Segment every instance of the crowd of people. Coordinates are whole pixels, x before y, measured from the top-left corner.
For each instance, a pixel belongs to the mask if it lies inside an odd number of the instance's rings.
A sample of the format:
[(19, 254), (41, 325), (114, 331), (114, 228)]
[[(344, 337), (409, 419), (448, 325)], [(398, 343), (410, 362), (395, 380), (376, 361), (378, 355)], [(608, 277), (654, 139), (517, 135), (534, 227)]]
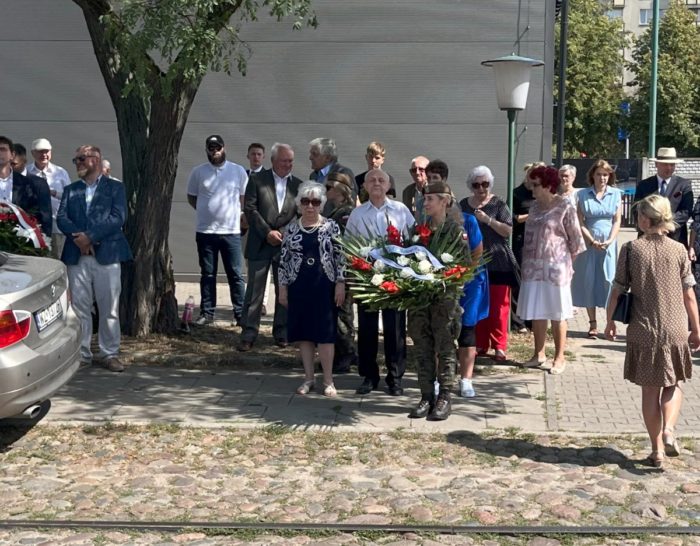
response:
[[(335, 141), (319, 137), (308, 144), (312, 172), (302, 179), (293, 175), (295, 152), (289, 144), (275, 143), (270, 150), (270, 169), (264, 168), (266, 147), (253, 142), (247, 150), (249, 169), (227, 160), (224, 139), (216, 134), (205, 139), (206, 161), (192, 170), (187, 185), (187, 198), (196, 215), (196, 241), (201, 273), (200, 313), (196, 325), (212, 324), (216, 310), (217, 267), (221, 258), (229, 286), (233, 326), (241, 329), (237, 350), (250, 352), (256, 343), (271, 283), (276, 293), (272, 333), (277, 346), (298, 345), (306, 375), (296, 393), (303, 395), (316, 388), (315, 359), (317, 352), (323, 372), (322, 394), (336, 396), (333, 374), (348, 372), (356, 365), (362, 380), (355, 392), (365, 396), (378, 389), (383, 374), (377, 357), (380, 333), (383, 337), (386, 393), (397, 396), (403, 394), (407, 329), (415, 348), (421, 398), (409, 416), (442, 420), (450, 415), (452, 390), (467, 398), (474, 397), (473, 370), (477, 355), (506, 362), (510, 329), (533, 332), (533, 356), (521, 365), (560, 374), (566, 370), (567, 323), (577, 306), (587, 309), (590, 340), (599, 339), (597, 308), (606, 310), (605, 336), (613, 338), (617, 332), (612, 316), (618, 294), (629, 290), (635, 299), (628, 333), (625, 378), (642, 386), (644, 417), (652, 443), (651, 464), (660, 465), (664, 455), (678, 454), (674, 429), (683, 396), (679, 384), (691, 377), (690, 350), (700, 345), (696, 296), (700, 247), (700, 198), (694, 208), (691, 182), (673, 174), (678, 160), (674, 148), (660, 148), (655, 160), (657, 174), (638, 183), (636, 193), (640, 238), (618, 250), (617, 239), (621, 224), (622, 194), (615, 186), (615, 170), (604, 160), (595, 161), (586, 176), (587, 187), (575, 188), (576, 168), (567, 164), (557, 170), (542, 163), (526, 164), (523, 183), (513, 192), (513, 210), (494, 191), (494, 173), (485, 165), (474, 167), (465, 179), (469, 196), (458, 203), (448, 182), (449, 168), (443, 161), (418, 155), (408, 169), (412, 181), (397, 200), (395, 179), (382, 169), (387, 150), (381, 142), (370, 142), (366, 151), (367, 170), (357, 176), (339, 162)], [(0, 200), (11, 201), (35, 215), (45, 234), (51, 236), (53, 254), (67, 264), (74, 307), (83, 325), (82, 364), (91, 364), (92, 309), (96, 306), (99, 318), (99, 357), (111, 371), (121, 371), (118, 304), (121, 285), (120, 263), (133, 258), (123, 231), (127, 211), (124, 185), (110, 175), (110, 165), (95, 145), (80, 146), (72, 159), (79, 179), (72, 183), (66, 170), (51, 162), (51, 142), (41, 137), (31, 143), (31, 164), (25, 147), (0, 136)], [(416, 222), (435, 230), (453, 230), (463, 241), (474, 264), (480, 264), (458, 300), (439, 301), (425, 309), (376, 311), (353, 301), (345, 279), (345, 260), (341, 245), (343, 234), (383, 237), (389, 224), (406, 233)], [(554, 358), (548, 359), (545, 349), (549, 322), (554, 345)], [(675, 312), (682, 301), (685, 314)]]

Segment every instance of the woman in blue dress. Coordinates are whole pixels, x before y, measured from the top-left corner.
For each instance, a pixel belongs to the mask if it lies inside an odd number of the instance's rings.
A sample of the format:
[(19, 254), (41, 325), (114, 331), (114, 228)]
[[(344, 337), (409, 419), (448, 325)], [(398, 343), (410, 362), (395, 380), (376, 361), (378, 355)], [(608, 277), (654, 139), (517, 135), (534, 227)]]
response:
[(314, 353), (318, 350), (323, 373), (323, 395), (332, 397), (337, 395), (333, 381), (332, 368), (336, 338), (337, 310), (345, 301), (344, 258), (339, 240), (340, 228), (335, 221), (323, 217), (320, 213), (326, 201), (326, 190), (323, 185), (309, 181), (300, 185), (295, 201), (301, 213), (300, 219), (290, 222), (285, 231), (281, 249), (279, 272), (279, 303), (288, 308), (287, 337), (289, 342), (298, 342), (306, 378), (296, 392), (302, 396), (315, 388)]
[(578, 191), (578, 214), (582, 233), (587, 247), (586, 251), (577, 257), (574, 264), (574, 274), (571, 285), (573, 306), (586, 307), (589, 319), (588, 337), (595, 340), (598, 336), (596, 313), (596, 307), (605, 309), (615, 275), (617, 256), (617, 244), (616, 240), (621, 224), (621, 190), (611, 187), (615, 182), (615, 173), (607, 161), (601, 159), (595, 162), (588, 172), (587, 177), (589, 188)]
[[(460, 368), (460, 375), (459, 386), (460, 396), (470, 398), (475, 396), (472, 378), (476, 355), (476, 344), (475, 327), (478, 322), (489, 315), (489, 291), (487, 269), (481, 265), (472, 280), (465, 284), (463, 296), (460, 300), (460, 304), (463, 310), (461, 331), (458, 340), (458, 357)], [(483, 239), (477, 220), (472, 214), (462, 213), (465, 231), (472, 256), (473, 263), (479, 263), (483, 252)]]

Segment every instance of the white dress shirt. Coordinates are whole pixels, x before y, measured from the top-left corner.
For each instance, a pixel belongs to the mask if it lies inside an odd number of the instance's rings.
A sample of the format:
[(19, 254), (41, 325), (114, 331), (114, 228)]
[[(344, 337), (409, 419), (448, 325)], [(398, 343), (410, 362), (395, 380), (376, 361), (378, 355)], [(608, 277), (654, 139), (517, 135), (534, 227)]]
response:
[(366, 202), (353, 210), (350, 215), (346, 227), (346, 232), (352, 235), (361, 235), (366, 237), (385, 236), (388, 225), (387, 221), (402, 232), (406, 236), (409, 228), (415, 224), (415, 220), (409, 209), (402, 202), (387, 198), (379, 209), (373, 205), (371, 201)]
[(286, 196), (287, 186), (288, 177), (281, 178), (272, 170), (273, 177), (275, 184), (276, 199), (278, 208), (278, 213), (282, 211), (284, 201)]
[(12, 172), (8, 178), (4, 179), (0, 177), (0, 199), (8, 202), (12, 202), (13, 181)]

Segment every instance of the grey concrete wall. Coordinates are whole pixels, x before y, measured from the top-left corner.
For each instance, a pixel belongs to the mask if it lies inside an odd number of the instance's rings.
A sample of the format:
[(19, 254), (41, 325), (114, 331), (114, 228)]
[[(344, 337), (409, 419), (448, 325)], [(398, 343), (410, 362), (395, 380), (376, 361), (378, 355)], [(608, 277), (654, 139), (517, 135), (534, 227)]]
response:
[[(309, 172), (307, 141), (319, 136), (336, 138), (341, 162), (359, 173), (365, 169), (364, 150), (370, 140), (384, 141), (388, 151), (385, 169), (395, 177), (399, 190), (409, 183), (408, 167), (411, 157), (420, 154), (445, 160), (451, 167), (451, 180), (458, 197), (468, 193), (463, 183), (469, 169), (478, 164), (491, 165), (496, 177), (496, 193), (505, 194), (507, 125), (505, 114), (497, 109), (491, 70), (480, 66), (481, 61), (515, 52), (548, 61), (547, 68), (534, 70), (527, 109), (519, 115), (517, 165), (540, 158), (551, 159), (551, 86), (553, 2), (512, 0), (349, 0), (316, 0), (320, 28), (294, 32), (289, 25), (263, 20), (246, 25), (242, 34), (254, 50), (247, 76), (215, 74), (207, 76), (195, 100), (182, 146), (170, 224), (170, 240), (177, 274), (193, 274), (198, 270), (194, 240), (194, 212), (186, 205), (185, 186), (190, 169), (205, 159), (203, 141), (208, 134), (220, 133), (226, 141), (229, 159), (243, 164), (248, 142), (259, 141), (269, 146), (276, 141), (288, 142), (298, 151), (294, 173), (305, 179)], [(69, 161), (76, 146), (86, 142), (97, 144), (113, 163), (116, 176), (122, 171), (114, 116), (79, 9), (70, 0), (4, 0), (4, 29), (0, 36), (0, 60), (4, 69), (0, 98), (0, 132), (26, 144), (40, 135), (53, 141), (55, 161), (71, 171)]]

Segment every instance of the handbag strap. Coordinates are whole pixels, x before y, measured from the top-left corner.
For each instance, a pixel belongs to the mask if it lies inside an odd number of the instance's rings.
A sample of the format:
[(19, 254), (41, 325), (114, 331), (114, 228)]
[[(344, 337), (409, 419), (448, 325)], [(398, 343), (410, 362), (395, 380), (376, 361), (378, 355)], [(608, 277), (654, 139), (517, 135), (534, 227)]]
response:
[(626, 245), (627, 247), (626, 272), (628, 291), (632, 290), (631, 289), (631, 285), (630, 264), (631, 242), (630, 242)]

